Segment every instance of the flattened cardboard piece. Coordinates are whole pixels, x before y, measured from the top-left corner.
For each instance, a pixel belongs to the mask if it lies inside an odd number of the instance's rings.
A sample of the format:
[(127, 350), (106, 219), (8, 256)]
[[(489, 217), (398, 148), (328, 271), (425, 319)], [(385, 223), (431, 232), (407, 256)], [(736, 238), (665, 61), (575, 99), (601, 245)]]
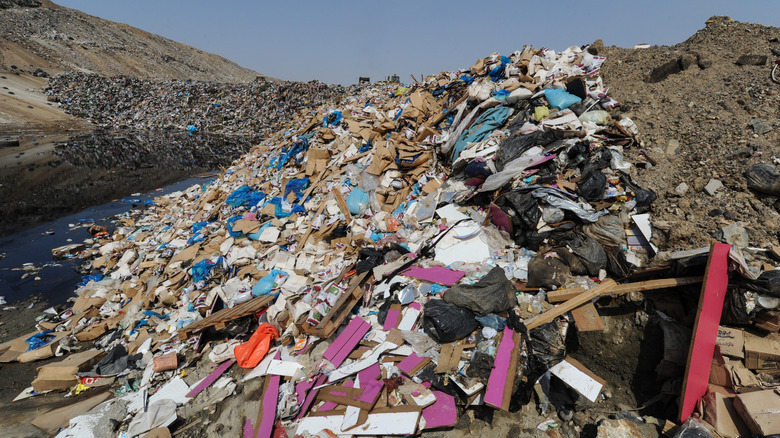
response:
[(737, 395), (734, 402), (734, 406), (751, 432), (763, 436), (767, 436), (780, 433), (780, 395), (777, 389), (768, 389), (765, 390), (742, 394)]
[(595, 403), (606, 382), (588, 369), (574, 358), (567, 356), (564, 360), (550, 368), (550, 372), (591, 402)]
[(761, 387), (754, 373), (746, 368), (744, 366), (740, 361), (731, 362), (732, 378), (735, 390), (738, 392), (744, 392), (748, 390)]
[(709, 383), (712, 384), (729, 388), (733, 388), (734, 385), (731, 373), (731, 369), (726, 363), (723, 357), (716, 348), (713, 357), (709, 380)]
[(682, 422), (692, 414), (696, 405), (701, 397), (705, 395), (718, 331), (719, 324), (728, 283), (728, 265), (730, 245), (714, 242), (711, 247), (694, 325), (683, 386), (678, 420)]
[(443, 344), (441, 349), (439, 358), (434, 373), (444, 373), (456, 370), (460, 361), (463, 350), (463, 346), (456, 343)]
[(601, 331), (605, 329), (605, 325), (599, 315), (597, 310), (592, 302), (589, 302), (571, 311), (571, 314), (579, 331)]
[(75, 373), (86, 371), (90, 369), (106, 355), (106, 351), (92, 349), (70, 355), (60, 362), (51, 363), (38, 368), (38, 374), (32, 385), (35, 391), (40, 392), (66, 389), (78, 383), (78, 379)]
[(495, 366), (490, 375), (485, 393), (484, 400), (485, 404), (508, 412), (511, 393), (516, 375), (516, 369), (519, 351), (520, 335), (508, 327), (506, 327), (496, 353)]
[(732, 357), (741, 358), (745, 358), (744, 349), (744, 333), (742, 329), (719, 326), (718, 329), (718, 335), (716, 341), (716, 345), (720, 347), (720, 350), (723, 355)]
[(26, 363), (48, 358), (53, 356), (60, 341), (61, 340), (70, 334), (70, 330), (60, 332), (55, 332), (51, 333), (54, 337), (48, 344), (44, 346), (31, 351), (27, 351), (19, 355), (16, 360), (21, 363)]
[(754, 370), (769, 369), (775, 369), (780, 368), (780, 335), (776, 334), (772, 334), (762, 337), (757, 336), (750, 333), (745, 333), (744, 338), (745, 364), (746, 368)]
[(734, 407), (732, 398), (727, 397), (720, 393), (709, 393), (703, 398), (704, 408), (704, 420), (711, 424), (720, 435), (725, 438), (736, 438), (750, 435), (750, 431)]
[(84, 414), (99, 404), (111, 397), (111, 392), (107, 390), (105, 392), (93, 394), (88, 398), (80, 399), (64, 407), (52, 410), (44, 413), (34, 418), (30, 423), (53, 436), (59, 429), (68, 427), (69, 420), (74, 417)]
[(27, 350), (28, 346), (25, 340), (40, 332), (34, 331), (21, 336), (3, 344), (3, 352), (0, 356), (0, 363), (6, 363), (14, 361), (23, 353)]

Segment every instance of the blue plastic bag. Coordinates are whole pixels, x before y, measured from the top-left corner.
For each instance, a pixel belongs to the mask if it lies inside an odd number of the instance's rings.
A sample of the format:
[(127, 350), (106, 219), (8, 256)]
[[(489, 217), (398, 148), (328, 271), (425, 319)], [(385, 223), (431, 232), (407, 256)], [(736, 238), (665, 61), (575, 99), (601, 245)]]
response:
[(55, 336), (50, 334), (53, 330), (48, 330), (36, 334), (26, 339), (25, 341), (28, 345), (27, 351), (32, 351), (42, 347), (51, 343)]
[(103, 279), (103, 275), (99, 273), (95, 274), (90, 274), (83, 277), (82, 276), (82, 281), (77, 284), (76, 287), (84, 286), (90, 282), (90, 281), (94, 281), (97, 282), (102, 280)]
[(298, 204), (290, 204), (290, 211), (285, 211), (282, 205), (287, 202), (280, 197), (275, 197), (267, 202), (275, 206), (275, 210), (274, 214), (276, 218), (285, 218), (290, 216), (293, 214), (305, 214), (306, 212), (305, 208)]
[(343, 118), (342, 112), (336, 110), (331, 112), (323, 118), (323, 128), (327, 128), (338, 125)]
[(364, 214), (365, 210), (369, 203), (369, 195), (365, 192), (359, 188), (355, 187), (348, 196), (346, 200), (346, 204), (351, 214), (356, 215)]
[(545, 89), (545, 97), (551, 106), (559, 110), (565, 109), (572, 105), (576, 103), (580, 103), (582, 99), (562, 89)]
[(253, 190), (248, 186), (242, 186), (229, 195), (226, 200), (226, 204), (232, 207), (236, 207), (245, 205), (254, 206), (265, 199), (265, 194)]
[(277, 297), (280, 292), (270, 293), (275, 289), (277, 289), (285, 282), (289, 275), (283, 271), (279, 270), (273, 269), (269, 274), (259, 280), (252, 289), (252, 294), (255, 298), (261, 295), (270, 295)]
[(212, 261), (209, 259), (204, 259), (192, 266), (192, 278), (194, 283), (205, 281), (215, 266), (222, 263), (223, 258), (220, 256), (216, 261)]
[(303, 196), (303, 192), (309, 185), (309, 179), (306, 177), (303, 178), (290, 180), (285, 187), (284, 196), (286, 199), (290, 192), (295, 193), (297, 200), (301, 200)]

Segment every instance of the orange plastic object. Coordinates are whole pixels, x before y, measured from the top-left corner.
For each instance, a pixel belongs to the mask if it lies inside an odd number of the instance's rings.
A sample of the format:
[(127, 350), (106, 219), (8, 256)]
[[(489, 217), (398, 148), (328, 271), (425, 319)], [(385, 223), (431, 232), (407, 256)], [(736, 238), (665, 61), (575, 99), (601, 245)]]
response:
[(272, 342), (279, 336), (279, 332), (275, 327), (268, 323), (264, 323), (259, 326), (257, 330), (248, 341), (233, 348), (238, 365), (243, 368), (255, 368), (264, 357), (268, 351)]

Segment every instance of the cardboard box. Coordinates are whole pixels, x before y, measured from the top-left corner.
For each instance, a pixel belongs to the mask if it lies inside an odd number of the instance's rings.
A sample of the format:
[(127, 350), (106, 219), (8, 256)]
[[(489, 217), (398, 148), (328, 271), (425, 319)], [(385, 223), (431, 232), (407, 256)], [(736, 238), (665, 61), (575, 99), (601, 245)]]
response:
[(752, 433), (764, 436), (775, 434), (780, 434), (780, 393), (776, 390), (769, 389), (738, 395), (735, 400), (733, 405)]
[(722, 437), (727, 438), (737, 438), (741, 436), (750, 436), (750, 431), (734, 407), (732, 398), (727, 397), (720, 393), (709, 393), (703, 398), (704, 408), (704, 420), (713, 426)]
[(45, 365), (38, 368), (38, 375), (32, 383), (34, 390), (39, 392), (53, 390), (59, 390), (66, 389), (78, 383), (76, 373), (89, 370), (105, 356), (106, 352), (101, 350), (93, 349), (70, 355), (61, 361)]
[(719, 326), (717, 340), (716, 338), (716, 343), (720, 348), (723, 355), (739, 358), (745, 358), (744, 349), (744, 333), (741, 329)]
[(745, 333), (744, 341), (745, 357), (745, 366), (749, 369), (757, 370), (760, 369), (775, 369), (780, 368), (780, 335), (774, 334), (762, 337), (756, 336), (749, 333)]

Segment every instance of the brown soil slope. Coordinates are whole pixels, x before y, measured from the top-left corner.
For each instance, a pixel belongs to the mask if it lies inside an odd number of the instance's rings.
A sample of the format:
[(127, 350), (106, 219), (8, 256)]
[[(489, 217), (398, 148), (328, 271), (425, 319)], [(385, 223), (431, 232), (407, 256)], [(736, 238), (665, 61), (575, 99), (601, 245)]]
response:
[[(736, 224), (747, 229), (751, 246), (777, 245), (780, 226), (777, 197), (755, 194), (748, 188), (743, 174), (750, 165), (763, 162), (772, 163), (774, 157), (780, 157), (780, 85), (771, 81), (770, 72), (773, 59), (770, 48), (780, 49), (780, 28), (737, 22), (726, 18), (712, 17), (706, 26), (684, 42), (671, 46), (655, 46), (645, 49), (599, 48), (599, 54), (607, 57), (601, 73), (613, 91), (609, 93), (623, 104), (623, 111), (637, 123), (643, 139), (642, 147), (633, 149), (629, 155), (632, 160), (642, 154), (655, 164), (650, 170), (641, 172), (643, 184), (657, 191), (658, 197), (652, 211), (659, 247), (666, 249), (687, 249), (707, 245), (717, 231), (727, 224)], [(760, 55), (769, 57), (762, 65), (736, 65), (741, 55)], [(720, 180), (725, 186), (712, 197), (702, 190), (711, 178)], [(690, 188), (681, 195), (675, 190), (683, 182)]]
[(257, 76), (256, 72), (242, 67), (222, 57), (132, 27), (125, 24), (112, 22), (71, 9), (57, 6), (51, 3), (44, 3), (43, 7), (0, 9), (0, 63), (9, 66), (13, 64), (24, 70), (31, 66), (44, 68), (49, 74), (60, 71), (85, 71), (108, 75), (122, 75), (159, 80), (172, 79), (187, 79), (226, 82), (249, 82)]

